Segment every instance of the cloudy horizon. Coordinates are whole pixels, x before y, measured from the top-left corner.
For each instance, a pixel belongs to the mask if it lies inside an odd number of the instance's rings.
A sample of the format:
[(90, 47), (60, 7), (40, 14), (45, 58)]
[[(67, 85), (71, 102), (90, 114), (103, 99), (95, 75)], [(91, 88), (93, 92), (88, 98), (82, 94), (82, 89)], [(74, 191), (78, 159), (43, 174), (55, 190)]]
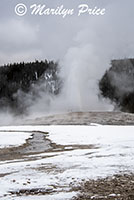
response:
[[(17, 0), (11, 1), (5, 0), (7, 1), (1, 1), (0, 24), (0, 34), (1, 36), (0, 41), (1, 45), (0, 50), (0, 65), (6, 64), (10, 62), (33, 61), (36, 59), (42, 60), (40, 59), (61, 60), (65, 56), (70, 48), (84, 45), (85, 43), (90, 44), (90, 40), (91, 40), (93, 48), (96, 48), (97, 39), (105, 43), (107, 48), (111, 48), (111, 43), (117, 42), (117, 36), (119, 40), (119, 46), (115, 45), (116, 48), (119, 48), (120, 53), (113, 53), (113, 57), (132, 57), (133, 55), (133, 46), (132, 48), (133, 39), (132, 35), (134, 31), (131, 25), (133, 21), (134, 14), (133, 13), (133, 8), (134, 2), (130, 1), (129, 3), (124, 0), (114, 1), (110, 1), (102, 0), (101, 2), (97, 0), (90, 2), (86, 0), (83, 2), (79, 0), (77, 2), (73, 1), (57, 0), (54, 2), (51, 0), (47, 1), (43, 0), (38, 1), (36, 0), (32, 0), (28, 3), (26, 0), (20, 1), (28, 6), (32, 5), (33, 3), (40, 4), (44, 4), (48, 7), (52, 8), (57, 6), (64, 5), (64, 7), (76, 9), (80, 3), (84, 3), (92, 7), (98, 6), (96, 7), (106, 8), (106, 12), (104, 16), (90, 16), (86, 14), (80, 17), (74, 15), (63, 18), (58, 16), (33, 16), (28, 13), (22, 17), (15, 15), (14, 9), (16, 4), (21, 3)], [(96, 38), (94, 41), (94, 34), (96, 34)], [(106, 38), (106, 43), (103, 38)], [(105, 36), (103, 37), (103, 31)]]

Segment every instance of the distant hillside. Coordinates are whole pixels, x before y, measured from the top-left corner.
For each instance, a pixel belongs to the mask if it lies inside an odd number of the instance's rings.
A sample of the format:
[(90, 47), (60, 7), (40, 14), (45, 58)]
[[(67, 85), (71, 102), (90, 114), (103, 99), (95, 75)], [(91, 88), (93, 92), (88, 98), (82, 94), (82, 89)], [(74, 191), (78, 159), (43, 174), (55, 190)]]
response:
[(117, 105), (120, 110), (122, 111), (134, 113), (134, 59), (123, 59), (121, 60), (113, 60), (111, 63), (111, 68), (107, 71), (105, 73), (99, 83), (99, 87), (102, 95), (103, 96), (106, 98), (108, 98)]
[(26, 94), (30, 92), (30, 94), (32, 93), (34, 99), (35, 97), (35, 100), (38, 95), (39, 90), (38, 92), (39, 87), (36, 86), (39, 86), (42, 82), (43, 84), (43, 91), (49, 93), (53, 94), (55, 95), (59, 93), (60, 86), (60, 82), (58, 76), (58, 64), (53, 62), (54, 61), (49, 61), (45, 60), (40, 62), (38, 61), (26, 63), (17, 63), (5, 65), (0, 67), (0, 109), (3, 110), (8, 108), (9, 109), (15, 112), (24, 112), (26, 108), (25, 107), (25, 102), (23, 102), (24, 98), (23, 99), (24, 94)]

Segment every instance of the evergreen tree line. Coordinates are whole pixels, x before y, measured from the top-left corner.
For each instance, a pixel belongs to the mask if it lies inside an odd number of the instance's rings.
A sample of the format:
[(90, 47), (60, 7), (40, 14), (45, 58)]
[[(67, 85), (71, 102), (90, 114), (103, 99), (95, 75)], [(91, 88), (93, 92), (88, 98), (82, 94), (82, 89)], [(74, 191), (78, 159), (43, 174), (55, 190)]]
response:
[[(45, 94), (58, 95), (62, 86), (62, 83), (58, 75), (59, 69), (58, 63), (53, 61), (49, 61), (45, 60), (46, 61), (39, 61), (24, 63), (17, 63), (0, 66), (0, 109), (3, 110), (7, 109), (12, 111), (18, 114), (24, 113), (29, 105), (27, 102), (28, 94), (31, 96), (33, 101), (40, 97), (40, 89)], [(99, 82), (99, 88), (102, 96), (109, 99), (122, 111), (134, 113), (134, 59), (123, 59), (119, 60), (112, 60), (110, 69), (105, 72), (105, 73)]]
[(25, 110), (25, 102), (22, 102), (20, 94), (23, 95), (31, 92), (31, 90), (35, 100), (38, 95), (39, 91), (35, 90), (40, 88), (34, 86), (38, 85), (43, 84), (44, 88), (44, 92), (56, 95), (58, 94), (61, 86), (61, 81), (59, 80), (58, 73), (58, 63), (57, 63), (53, 61), (49, 61), (45, 60), (46, 61), (38, 61), (26, 63), (22, 62), (23, 63), (17, 63), (5, 65), (0, 67), (0, 110), (9, 109), (17, 113), (23, 113)]
[(104, 75), (100, 81), (99, 82), (99, 86), (101, 93), (102, 96), (109, 99), (115, 104), (116, 108), (120, 109), (122, 111), (127, 112), (134, 113), (134, 59), (123, 59), (119, 60), (112, 60), (110, 69), (106, 71)]

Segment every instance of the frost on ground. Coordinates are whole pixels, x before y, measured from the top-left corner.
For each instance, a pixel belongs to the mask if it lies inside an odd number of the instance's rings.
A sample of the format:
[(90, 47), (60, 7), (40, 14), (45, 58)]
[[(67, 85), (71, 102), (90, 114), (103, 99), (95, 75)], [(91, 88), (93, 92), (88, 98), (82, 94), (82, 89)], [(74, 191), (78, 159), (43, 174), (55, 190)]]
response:
[(134, 140), (134, 126), (114, 126), (91, 124), (91, 126), (44, 126), (18, 126), (0, 127), (0, 131), (12, 131), (20, 135), (19, 131), (23, 132), (27, 131), (32, 133), (32, 131), (48, 133), (50, 134), (46, 134), (44, 139), (50, 140), (53, 148), (43, 152), (24, 155), (19, 159), (5, 160), (0, 160), (0, 184), (1, 182), (0, 198), (4, 200), (16, 199), (14, 200), (23, 199), (31, 200), (36, 198), (40, 200), (44, 199), (57, 199), (59, 200), (70, 199), (77, 194), (71, 189), (78, 185), (83, 180), (102, 178), (115, 174), (126, 173), (134, 173), (134, 148), (133, 144)]

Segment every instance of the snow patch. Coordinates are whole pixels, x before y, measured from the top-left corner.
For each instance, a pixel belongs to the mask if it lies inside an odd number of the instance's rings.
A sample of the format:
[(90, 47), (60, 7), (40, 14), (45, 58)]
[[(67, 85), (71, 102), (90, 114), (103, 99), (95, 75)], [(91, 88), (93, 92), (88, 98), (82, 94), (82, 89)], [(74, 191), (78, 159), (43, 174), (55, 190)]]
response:
[(11, 147), (15, 147), (23, 145), (25, 142), (26, 144), (26, 140), (29, 138), (32, 138), (32, 133), (20, 132), (0, 132), (0, 149), (3, 148)]

